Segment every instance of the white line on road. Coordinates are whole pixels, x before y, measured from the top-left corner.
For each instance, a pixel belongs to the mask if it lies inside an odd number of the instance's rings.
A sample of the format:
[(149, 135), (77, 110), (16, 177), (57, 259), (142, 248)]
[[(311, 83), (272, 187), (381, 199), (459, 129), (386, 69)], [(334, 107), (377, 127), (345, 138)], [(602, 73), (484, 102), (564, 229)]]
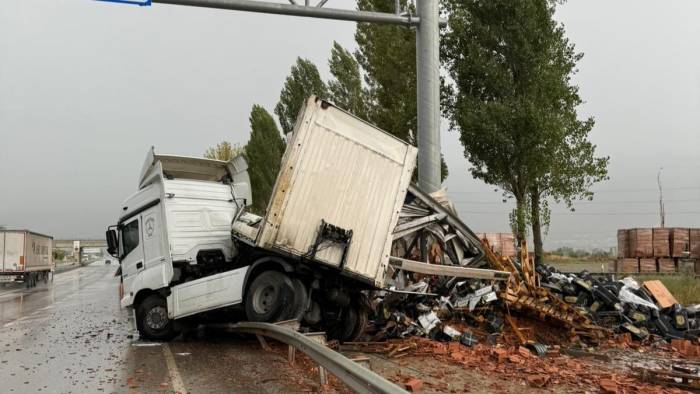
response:
[(164, 343), (162, 347), (163, 349), (164, 356), (173, 388), (173, 391), (180, 394), (186, 394), (187, 391), (179, 373), (174, 357), (168, 344)]

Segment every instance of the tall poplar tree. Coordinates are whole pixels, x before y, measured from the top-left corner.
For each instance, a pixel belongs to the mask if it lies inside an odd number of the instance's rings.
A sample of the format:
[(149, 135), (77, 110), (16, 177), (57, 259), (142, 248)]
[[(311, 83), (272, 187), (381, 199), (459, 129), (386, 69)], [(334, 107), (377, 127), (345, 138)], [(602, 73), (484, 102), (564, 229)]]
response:
[[(587, 140), (594, 123), (593, 119), (579, 120), (575, 110), (581, 102), (577, 87), (570, 80), (582, 55), (575, 52), (574, 46), (566, 39), (563, 26), (553, 20), (557, 0), (516, 1), (508, 0), (445, 0), (449, 27), (443, 37), (441, 50), (444, 64), (453, 82), (445, 85), (443, 91), (445, 113), (450, 119), (451, 127), (459, 132), (465, 155), (472, 165), (471, 172), (474, 177), (501, 188), (516, 201), (516, 209), (512, 216), (516, 238), (525, 239), (528, 221), (532, 222), (537, 256), (542, 256), (541, 217), (548, 218), (547, 196), (573, 203), (574, 199), (591, 195), (588, 189), (593, 183), (606, 178), (607, 158), (594, 157), (595, 147)], [(542, 207), (547, 211), (541, 216)]]
[(290, 74), (286, 79), (285, 83), (281, 92), (279, 101), (275, 108), (274, 112), (278, 117), (282, 130), (286, 134), (292, 131), (299, 111), (306, 99), (312, 95), (315, 95), (325, 99), (328, 95), (327, 85), (322, 80), (315, 64), (308, 59), (304, 59), (299, 57), (291, 69)]
[(266, 208), (280, 168), (281, 159), (285, 149), (285, 144), (273, 118), (262, 106), (253, 105), (249, 119), (251, 128), (250, 138), (245, 148), (245, 153), (248, 164), (248, 171), (251, 183), (253, 203), (252, 211), (259, 214), (263, 214)]

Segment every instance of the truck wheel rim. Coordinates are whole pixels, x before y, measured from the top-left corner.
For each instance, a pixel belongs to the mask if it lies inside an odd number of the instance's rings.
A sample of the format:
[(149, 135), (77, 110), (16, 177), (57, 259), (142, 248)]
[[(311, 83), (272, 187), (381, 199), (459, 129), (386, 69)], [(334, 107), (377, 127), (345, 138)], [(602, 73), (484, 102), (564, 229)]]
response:
[(163, 329), (167, 325), (168, 321), (167, 311), (165, 307), (157, 306), (148, 311), (145, 320), (149, 328), (156, 330)]
[(275, 286), (270, 285), (259, 288), (255, 291), (253, 297), (253, 308), (257, 314), (263, 314), (268, 313), (271, 309), (277, 297), (277, 292)]

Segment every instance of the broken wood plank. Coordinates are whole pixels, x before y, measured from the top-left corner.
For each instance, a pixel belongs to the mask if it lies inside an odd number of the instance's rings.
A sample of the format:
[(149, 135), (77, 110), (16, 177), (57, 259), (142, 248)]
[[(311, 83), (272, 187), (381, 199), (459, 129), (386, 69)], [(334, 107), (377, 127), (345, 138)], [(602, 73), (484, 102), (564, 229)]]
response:
[(390, 259), (390, 264), (397, 268), (407, 271), (431, 275), (450, 276), (455, 277), (494, 280), (508, 280), (510, 276), (509, 272), (486, 269), (482, 269), (454, 266), (450, 266), (424, 263), (413, 260), (405, 259), (391, 256)]
[(674, 296), (670, 293), (660, 280), (651, 280), (643, 282), (644, 287), (647, 289), (652, 296), (657, 302), (660, 308), (664, 309), (678, 303)]

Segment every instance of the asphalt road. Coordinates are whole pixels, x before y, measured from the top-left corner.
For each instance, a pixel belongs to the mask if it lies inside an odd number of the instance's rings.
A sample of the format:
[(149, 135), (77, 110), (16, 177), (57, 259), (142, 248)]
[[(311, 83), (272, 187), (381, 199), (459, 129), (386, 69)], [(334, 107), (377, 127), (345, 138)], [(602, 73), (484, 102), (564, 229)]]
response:
[(56, 274), (52, 282), (28, 290), (17, 284), (0, 287), (0, 368), (2, 378), (0, 392), (7, 393), (45, 392), (54, 393), (161, 393), (165, 392), (214, 393), (282, 393), (318, 390), (318, 384), (312, 375), (300, 368), (289, 365), (280, 352), (264, 352), (254, 339), (222, 333), (199, 331), (166, 344), (140, 341), (127, 311), (119, 308), (115, 265), (96, 264)]

